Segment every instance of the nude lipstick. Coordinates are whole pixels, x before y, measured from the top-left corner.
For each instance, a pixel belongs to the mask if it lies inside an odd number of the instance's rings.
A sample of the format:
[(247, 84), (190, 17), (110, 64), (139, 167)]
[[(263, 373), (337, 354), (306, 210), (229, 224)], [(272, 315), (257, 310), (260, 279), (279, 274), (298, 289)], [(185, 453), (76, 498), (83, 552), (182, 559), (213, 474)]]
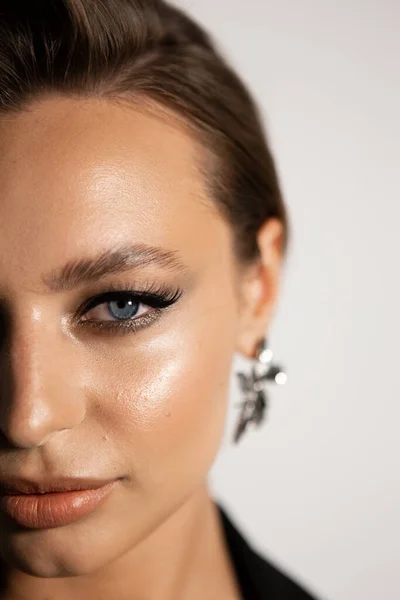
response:
[(10, 483), (0, 483), (0, 510), (8, 515), (21, 526), (32, 529), (43, 529), (59, 527), (72, 523), (87, 515), (103, 503), (120, 481), (116, 480), (104, 482), (92, 480), (64, 479), (53, 483), (43, 484), (21, 480)]

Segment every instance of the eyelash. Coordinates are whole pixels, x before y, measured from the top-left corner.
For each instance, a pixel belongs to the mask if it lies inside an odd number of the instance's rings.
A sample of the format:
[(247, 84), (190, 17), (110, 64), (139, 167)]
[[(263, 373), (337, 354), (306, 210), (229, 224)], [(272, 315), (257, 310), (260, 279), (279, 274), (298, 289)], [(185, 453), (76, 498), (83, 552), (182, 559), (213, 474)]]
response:
[[(150, 325), (162, 315), (166, 308), (176, 303), (183, 296), (183, 291), (179, 288), (173, 288), (166, 286), (155, 286), (149, 285), (139, 291), (123, 285), (110, 284), (105, 291), (100, 293), (86, 301), (78, 310), (78, 323), (79, 327), (87, 327), (102, 331), (108, 332), (129, 333), (138, 331)], [(133, 317), (124, 321), (79, 320), (88, 312), (100, 305), (114, 301), (128, 300), (132, 300), (136, 304), (145, 304), (155, 309), (148, 314), (138, 317)]]

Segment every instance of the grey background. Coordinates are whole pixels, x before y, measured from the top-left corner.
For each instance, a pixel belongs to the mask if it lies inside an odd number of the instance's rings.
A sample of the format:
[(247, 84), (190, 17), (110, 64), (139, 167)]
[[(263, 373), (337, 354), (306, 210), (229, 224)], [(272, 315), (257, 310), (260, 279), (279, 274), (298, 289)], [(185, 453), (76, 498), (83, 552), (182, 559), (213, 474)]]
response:
[[(333, 600), (399, 600), (400, 594), (399, 559), (400, 555), (399, 410), (400, 387), (399, 378), (399, 228), (400, 82), (399, 78), (400, 36), (400, 3), (394, 0), (182, 0), (178, 2), (213, 32), (261, 104), (294, 227), (294, 238), (282, 281), (281, 299), (270, 332), (272, 348), (288, 369), (288, 386), (271, 388), (271, 405), (268, 424), (261, 430), (247, 435), (238, 448), (229, 443), (239, 394), (234, 373), (226, 439), (212, 471), (213, 491), (259, 549), (322, 597)], [(238, 356), (237, 368), (244, 365)]]

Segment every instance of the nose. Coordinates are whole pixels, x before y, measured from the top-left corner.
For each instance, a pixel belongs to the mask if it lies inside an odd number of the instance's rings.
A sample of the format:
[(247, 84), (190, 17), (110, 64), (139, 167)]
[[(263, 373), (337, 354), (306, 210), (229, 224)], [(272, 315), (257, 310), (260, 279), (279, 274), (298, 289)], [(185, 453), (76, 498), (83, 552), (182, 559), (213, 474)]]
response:
[(73, 352), (68, 347), (71, 343), (67, 336), (55, 328), (46, 327), (41, 320), (19, 323), (10, 334), (10, 338), (0, 352), (0, 431), (12, 446), (22, 448), (31, 448), (43, 445), (47, 440), (58, 432), (76, 427), (85, 419), (85, 407), (84, 400), (77, 388), (72, 364)]

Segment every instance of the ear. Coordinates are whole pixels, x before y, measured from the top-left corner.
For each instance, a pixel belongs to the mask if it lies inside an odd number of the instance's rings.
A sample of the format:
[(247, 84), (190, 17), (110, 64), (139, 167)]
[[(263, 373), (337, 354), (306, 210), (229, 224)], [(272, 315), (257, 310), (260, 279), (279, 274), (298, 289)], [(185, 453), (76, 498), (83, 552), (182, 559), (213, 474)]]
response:
[(283, 243), (284, 231), (283, 224), (278, 219), (274, 218), (266, 221), (258, 232), (257, 239), (260, 253), (260, 257), (256, 263), (247, 269), (246, 273), (242, 275), (240, 286), (241, 304), (237, 342), (237, 351), (248, 357), (254, 357), (257, 344), (266, 334), (274, 311), (279, 291), (279, 286), (283, 256)]

